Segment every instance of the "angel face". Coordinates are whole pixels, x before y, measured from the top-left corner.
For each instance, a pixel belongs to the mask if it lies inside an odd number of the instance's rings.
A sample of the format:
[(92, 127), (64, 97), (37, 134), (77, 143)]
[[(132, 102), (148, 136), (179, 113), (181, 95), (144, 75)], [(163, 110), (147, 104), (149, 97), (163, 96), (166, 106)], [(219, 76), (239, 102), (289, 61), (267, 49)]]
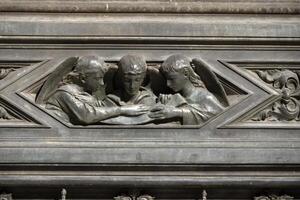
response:
[(123, 76), (122, 81), (124, 91), (130, 96), (133, 96), (137, 94), (138, 93), (141, 86), (143, 82), (144, 78), (144, 74), (143, 73), (141, 74), (127, 74)]
[(179, 92), (183, 90), (183, 89), (187, 87), (187, 84), (191, 83), (190, 79), (191, 73), (191, 69), (192, 71), (189, 58), (183, 55), (177, 54), (168, 57), (163, 63), (160, 69), (160, 70), (163, 74), (167, 80), (167, 86), (173, 90), (175, 92)]
[(146, 62), (145, 61), (142, 57), (135, 55), (125, 55), (127, 56), (123, 56), (118, 64), (118, 70), (119, 78), (121, 79), (123, 90), (127, 96), (132, 97), (136, 95), (139, 91), (144, 79), (147, 68)]
[(85, 81), (85, 86), (89, 91), (93, 92), (97, 91), (100, 87), (104, 87), (105, 86), (104, 82), (103, 78), (104, 80), (104, 74), (100, 72), (96, 72), (94, 73), (89, 73), (85, 74), (84, 83)]
[(182, 90), (186, 84), (187, 81), (189, 81), (187, 77), (182, 73), (174, 71), (166, 73), (165, 72), (165, 77), (167, 80), (167, 86), (175, 92), (178, 92)]
[(77, 64), (74, 70), (75, 72), (79, 73), (79, 77), (82, 82), (85, 89), (87, 91), (92, 93), (96, 91), (100, 88), (104, 86), (104, 79), (103, 81), (104, 75), (108, 69), (108, 67), (101, 57), (97, 56), (83, 56), (78, 59)]

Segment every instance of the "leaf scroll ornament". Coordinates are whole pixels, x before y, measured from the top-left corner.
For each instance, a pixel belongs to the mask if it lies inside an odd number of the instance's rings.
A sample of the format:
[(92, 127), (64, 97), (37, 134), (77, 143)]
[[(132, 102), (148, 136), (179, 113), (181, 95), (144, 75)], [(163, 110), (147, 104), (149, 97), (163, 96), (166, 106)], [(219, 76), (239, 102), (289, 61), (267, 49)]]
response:
[(300, 101), (299, 103), (300, 97), (300, 89), (299, 80), (300, 70), (290, 70), (286, 69), (282, 70), (274, 69), (276, 70), (257, 70), (255, 71), (259, 78), (275, 89), (280, 94), (281, 98), (277, 101), (262, 111), (256, 116), (251, 120), (255, 121), (300, 121)]

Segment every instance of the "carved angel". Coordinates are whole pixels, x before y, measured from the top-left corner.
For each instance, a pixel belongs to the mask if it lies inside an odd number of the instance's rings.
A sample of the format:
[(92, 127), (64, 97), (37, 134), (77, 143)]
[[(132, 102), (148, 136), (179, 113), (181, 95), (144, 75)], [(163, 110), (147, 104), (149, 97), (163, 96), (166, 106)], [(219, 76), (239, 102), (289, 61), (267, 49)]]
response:
[[(159, 122), (164, 120), (169, 121), (179, 120), (184, 125), (194, 125), (201, 124), (213, 116), (221, 112), (228, 104), (225, 92), (222, 86), (215, 75), (205, 63), (198, 59), (194, 59), (193, 63), (195, 66), (195, 72), (192, 67), (188, 58), (182, 55), (172, 55), (162, 64), (160, 71), (166, 79), (166, 85), (176, 94), (160, 94), (158, 98), (159, 104), (152, 109), (149, 116)], [(206, 83), (205, 85), (202, 81)]]
[[(85, 56), (78, 59), (74, 57), (67, 59), (57, 67), (55, 71), (49, 76), (36, 97), (36, 102), (40, 104), (46, 104), (46, 108), (65, 121), (78, 125), (101, 124), (143, 124), (154, 123), (159, 124), (179, 122), (184, 125), (196, 125), (201, 124), (220, 112), (229, 104), (224, 90), (218, 79), (208, 66), (200, 60), (196, 59), (192, 61), (194, 68), (191, 65), (189, 59), (181, 55), (174, 55), (169, 57), (162, 65), (159, 70), (156, 68), (147, 67), (146, 62), (138, 56), (133, 56), (127, 55), (120, 60), (118, 69), (110, 73), (108, 80), (104, 81), (104, 76), (109, 75), (106, 63), (100, 58), (96, 56)], [(106, 84), (110, 85), (111, 91), (105, 90)], [(113, 83), (117, 83), (120, 87), (112, 87)], [(65, 83), (61, 84), (63, 80), (69, 80)], [(145, 78), (149, 80), (145, 85)]]
[[(140, 91), (147, 91), (148, 98), (153, 99), (153, 95), (148, 91), (151, 90), (159, 97), (155, 100), (157, 102), (154, 106), (153, 102), (145, 104), (152, 107), (149, 112), (142, 115), (132, 117), (122, 116), (115, 118), (104, 120), (103, 123), (126, 124), (145, 124), (150, 123), (161, 124), (176, 123), (180, 122), (184, 125), (197, 125), (201, 124), (222, 111), (226, 107), (229, 105), (224, 89), (216, 76), (205, 63), (198, 59), (194, 59), (193, 62), (195, 69), (193, 69), (188, 58), (182, 55), (173, 55), (166, 60), (159, 69), (148, 67), (149, 84)], [(127, 85), (126, 80), (121, 77), (117, 80), (123, 84), (122, 90), (123, 89), (125, 93), (131, 86)], [(138, 90), (142, 83), (142, 79), (136, 86), (136, 90), (135, 95), (139, 94)], [(166, 88), (172, 89), (169, 92)]]
[[(108, 69), (103, 59), (97, 56), (83, 56), (78, 59), (76, 58), (71, 58), (67, 59), (59, 66), (56, 69), (50, 76), (44, 84), (36, 98), (37, 103), (46, 103), (46, 109), (64, 121), (77, 125), (86, 125), (98, 123), (104, 120), (122, 115), (133, 116), (143, 114), (147, 109), (142, 105), (127, 105), (121, 106), (113, 105), (108, 105), (108, 99), (105, 93), (104, 75)], [(70, 73), (74, 73), (76, 78), (68, 83), (60, 84), (65, 75), (70, 75)]]

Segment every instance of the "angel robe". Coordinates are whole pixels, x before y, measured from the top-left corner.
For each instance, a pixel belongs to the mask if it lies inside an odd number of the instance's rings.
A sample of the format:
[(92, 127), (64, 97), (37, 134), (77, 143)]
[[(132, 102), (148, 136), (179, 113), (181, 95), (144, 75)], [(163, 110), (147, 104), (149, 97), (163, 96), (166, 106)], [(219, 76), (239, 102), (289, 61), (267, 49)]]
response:
[(214, 95), (207, 90), (202, 88), (198, 88), (191, 95), (187, 97), (183, 97), (182, 95), (178, 93), (173, 95), (172, 96), (169, 102), (166, 103), (166, 104), (177, 107), (182, 109), (183, 114), (182, 115), (182, 119), (181, 123), (184, 125), (198, 125), (203, 123), (212, 117), (224, 110), (224, 108)]
[[(153, 92), (143, 87), (140, 87), (138, 94), (131, 99), (130, 102), (126, 102), (122, 101), (121, 95), (121, 91), (117, 90), (112, 94), (108, 94), (106, 99), (105, 100), (105, 105), (109, 107), (123, 106), (130, 105), (136, 105), (140, 104), (145, 105), (150, 107), (156, 104), (156, 98), (157, 98), (153, 93)], [(105, 120), (101, 121), (105, 124), (119, 124), (126, 125), (147, 124), (153, 121), (153, 119), (148, 116), (148, 113), (136, 116), (118, 116)]]
[(113, 93), (114, 94), (109, 94), (108, 93), (107, 98), (105, 101), (107, 106), (117, 106), (130, 105), (144, 104), (142, 105), (153, 106), (156, 102), (156, 97), (153, 93), (153, 92), (143, 87), (140, 87), (139, 93), (129, 102), (131, 103), (129, 103), (122, 101), (121, 96), (121, 91), (118, 90)]
[(71, 122), (72, 124), (79, 125), (84, 125), (93, 124), (101, 121), (102, 120), (107, 119), (111, 117), (119, 115), (120, 109), (117, 107), (106, 107), (104, 101), (98, 101), (95, 97), (88, 93), (83, 90), (83, 88), (75, 84), (69, 84), (62, 86), (56, 90), (54, 94), (49, 98), (46, 104), (46, 109), (50, 111), (61, 119), (67, 122)]

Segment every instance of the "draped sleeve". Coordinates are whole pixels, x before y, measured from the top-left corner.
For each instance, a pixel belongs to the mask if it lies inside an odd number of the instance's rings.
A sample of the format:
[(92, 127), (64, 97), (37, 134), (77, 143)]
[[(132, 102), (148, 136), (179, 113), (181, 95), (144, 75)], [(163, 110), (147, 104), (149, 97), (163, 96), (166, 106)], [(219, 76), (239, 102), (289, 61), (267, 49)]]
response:
[(187, 99), (188, 103), (182, 106), (183, 113), (183, 117), (182, 121), (183, 125), (198, 125), (203, 123), (212, 117), (216, 115), (222, 111), (224, 109), (218, 100), (211, 94), (206, 94), (204, 98), (203, 97), (199, 97), (199, 99), (198, 103), (192, 102)]
[(61, 118), (67, 120), (73, 124), (78, 125), (83, 125), (92, 124), (111, 117), (118, 115), (120, 111), (118, 107), (105, 107), (101, 105), (101, 102), (97, 102), (97, 100), (87, 93), (78, 90), (73, 88), (72, 90), (66, 89), (60, 89), (56, 91), (53, 95), (48, 101), (46, 105), (46, 109), (52, 111)]

